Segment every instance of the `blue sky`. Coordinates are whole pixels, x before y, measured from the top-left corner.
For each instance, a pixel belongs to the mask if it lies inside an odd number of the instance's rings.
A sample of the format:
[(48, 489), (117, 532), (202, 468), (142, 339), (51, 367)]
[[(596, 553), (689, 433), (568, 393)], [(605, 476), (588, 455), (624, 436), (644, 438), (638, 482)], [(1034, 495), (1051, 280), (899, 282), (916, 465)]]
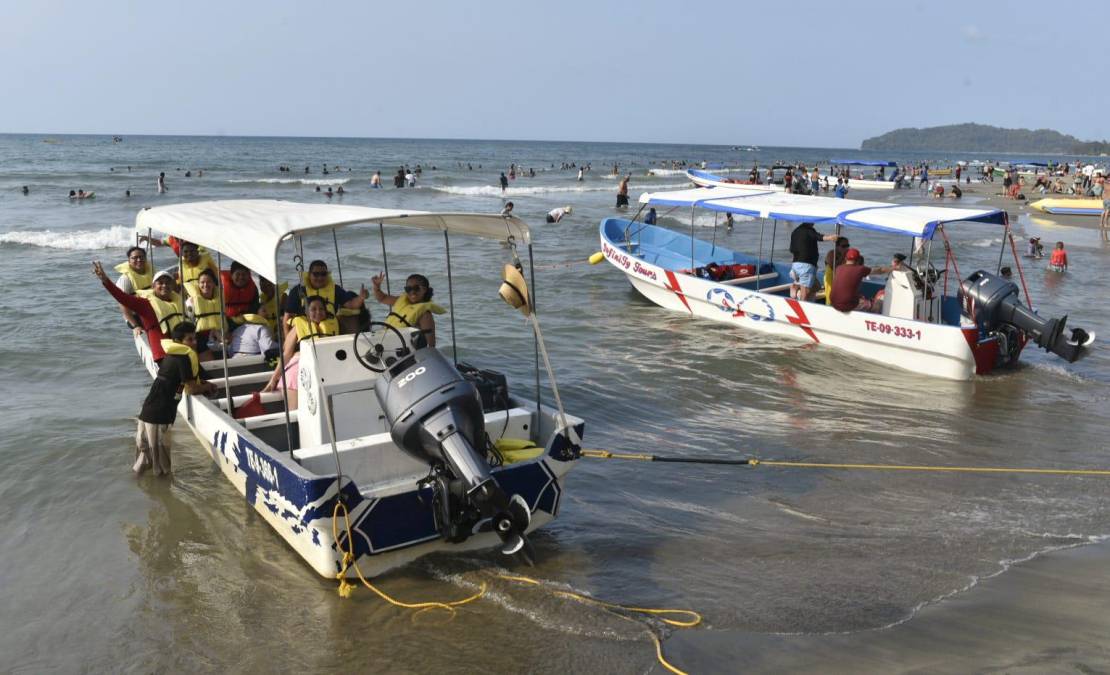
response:
[(1008, 127), (1053, 128), (1089, 141), (1109, 137), (1110, 14), (1097, 3), (839, 2), (684, 3), (680, 2), (480, 2), (320, 2), (190, 1), (77, 3), (40, 0), (6, 5), (0, 31), (0, 85), (7, 94), (0, 108), (0, 132), (482, 138), (856, 147), (862, 139), (900, 127), (920, 127), (971, 121)]

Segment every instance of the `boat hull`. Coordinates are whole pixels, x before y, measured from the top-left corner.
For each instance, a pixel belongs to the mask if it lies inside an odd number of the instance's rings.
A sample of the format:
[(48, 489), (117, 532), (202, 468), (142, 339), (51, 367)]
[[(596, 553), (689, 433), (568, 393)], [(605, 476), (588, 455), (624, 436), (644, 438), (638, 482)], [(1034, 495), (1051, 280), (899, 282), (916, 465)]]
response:
[(603, 223), (601, 239), (602, 251), (608, 261), (625, 275), (633, 288), (650, 301), (666, 309), (748, 330), (780, 336), (798, 341), (834, 347), (871, 361), (930, 376), (953, 380), (966, 380), (993, 369), (996, 355), (989, 343), (980, 343), (978, 329), (973, 325), (953, 326), (856, 311), (842, 312), (822, 303), (797, 301), (786, 296), (703, 279), (678, 270), (663, 268), (629, 252), (622, 244), (606, 237)]
[[(333, 513), (340, 498), (349, 511), (355, 560), (364, 577), (372, 577), (436, 551), (457, 552), (496, 548), (501, 542), (494, 532), (479, 532), (460, 543), (449, 543), (439, 536), (431, 507), (431, 489), (416, 489), (416, 481), (427, 474), (427, 467), (407, 478), (383, 484), (360, 485), (347, 471), (364, 455), (391, 444), (387, 434), (341, 441), (337, 444), (344, 473), (341, 488), (336, 473), (311, 472), (294, 457), (271, 446), (207, 398), (185, 395), (180, 403), (178, 419), (188, 425), (212, 461), (252, 508), (321, 576), (333, 578), (341, 571), (342, 550), (352, 548), (339, 521), (339, 539), (333, 533)], [(562, 496), (562, 480), (578, 458), (576, 446), (568, 441), (567, 429), (557, 429), (539, 457), (495, 469), (493, 475), (507, 494), (521, 494), (532, 512), (529, 532), (541, 527), (556, 517)], [(155, 365), (143, 338), (135, 342), (144, 364), (151, 368)], [(566, 416), (578, 439), (583, 431), (582, 421)], [(542, 410), (552, 420), (555, 411), (545, 406)], [(346, 576), (355, 578), (353, 567)]]

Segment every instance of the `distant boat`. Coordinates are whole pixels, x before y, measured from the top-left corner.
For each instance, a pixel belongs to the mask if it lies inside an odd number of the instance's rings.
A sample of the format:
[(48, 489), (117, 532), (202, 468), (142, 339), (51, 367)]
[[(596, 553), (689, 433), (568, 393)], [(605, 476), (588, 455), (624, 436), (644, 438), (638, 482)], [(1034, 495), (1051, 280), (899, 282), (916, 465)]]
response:
[(113, 142), (115, 143), (119, 143), (123, 141), (123, 138), (120, 136), (113, 136)]
[(61, 141), (57, 139), (51, 138), (46, 138), (48, 139), (43, 139), (43, 141), (42, 142), (50, 144), (57, 144), (61, 143)]

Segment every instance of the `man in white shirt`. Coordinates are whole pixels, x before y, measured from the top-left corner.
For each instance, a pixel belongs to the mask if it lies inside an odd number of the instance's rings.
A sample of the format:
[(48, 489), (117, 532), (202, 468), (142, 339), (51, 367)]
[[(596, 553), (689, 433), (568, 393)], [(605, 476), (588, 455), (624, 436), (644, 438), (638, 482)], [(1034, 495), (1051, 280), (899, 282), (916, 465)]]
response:
[(572, 213), (572, 207), (568, 205), (564, 207), (554, 209), (548, 212), (546, 219), (546, 223), (558, 223), (563, 217)]

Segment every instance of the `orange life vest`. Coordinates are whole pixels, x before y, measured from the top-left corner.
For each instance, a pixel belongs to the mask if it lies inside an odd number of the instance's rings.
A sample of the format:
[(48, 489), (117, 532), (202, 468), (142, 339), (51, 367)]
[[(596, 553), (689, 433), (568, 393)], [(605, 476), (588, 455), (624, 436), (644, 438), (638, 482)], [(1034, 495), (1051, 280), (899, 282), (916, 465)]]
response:
[(253, 279), (248, 278), (248, 283), (242, 288), (236, 287), (232, 281), (231, 271), (223, 270), (219, 273), (224, 294), (224, 305), (227, 316), (234, 317), (246, 312), (258, 298), (258, 291)]

